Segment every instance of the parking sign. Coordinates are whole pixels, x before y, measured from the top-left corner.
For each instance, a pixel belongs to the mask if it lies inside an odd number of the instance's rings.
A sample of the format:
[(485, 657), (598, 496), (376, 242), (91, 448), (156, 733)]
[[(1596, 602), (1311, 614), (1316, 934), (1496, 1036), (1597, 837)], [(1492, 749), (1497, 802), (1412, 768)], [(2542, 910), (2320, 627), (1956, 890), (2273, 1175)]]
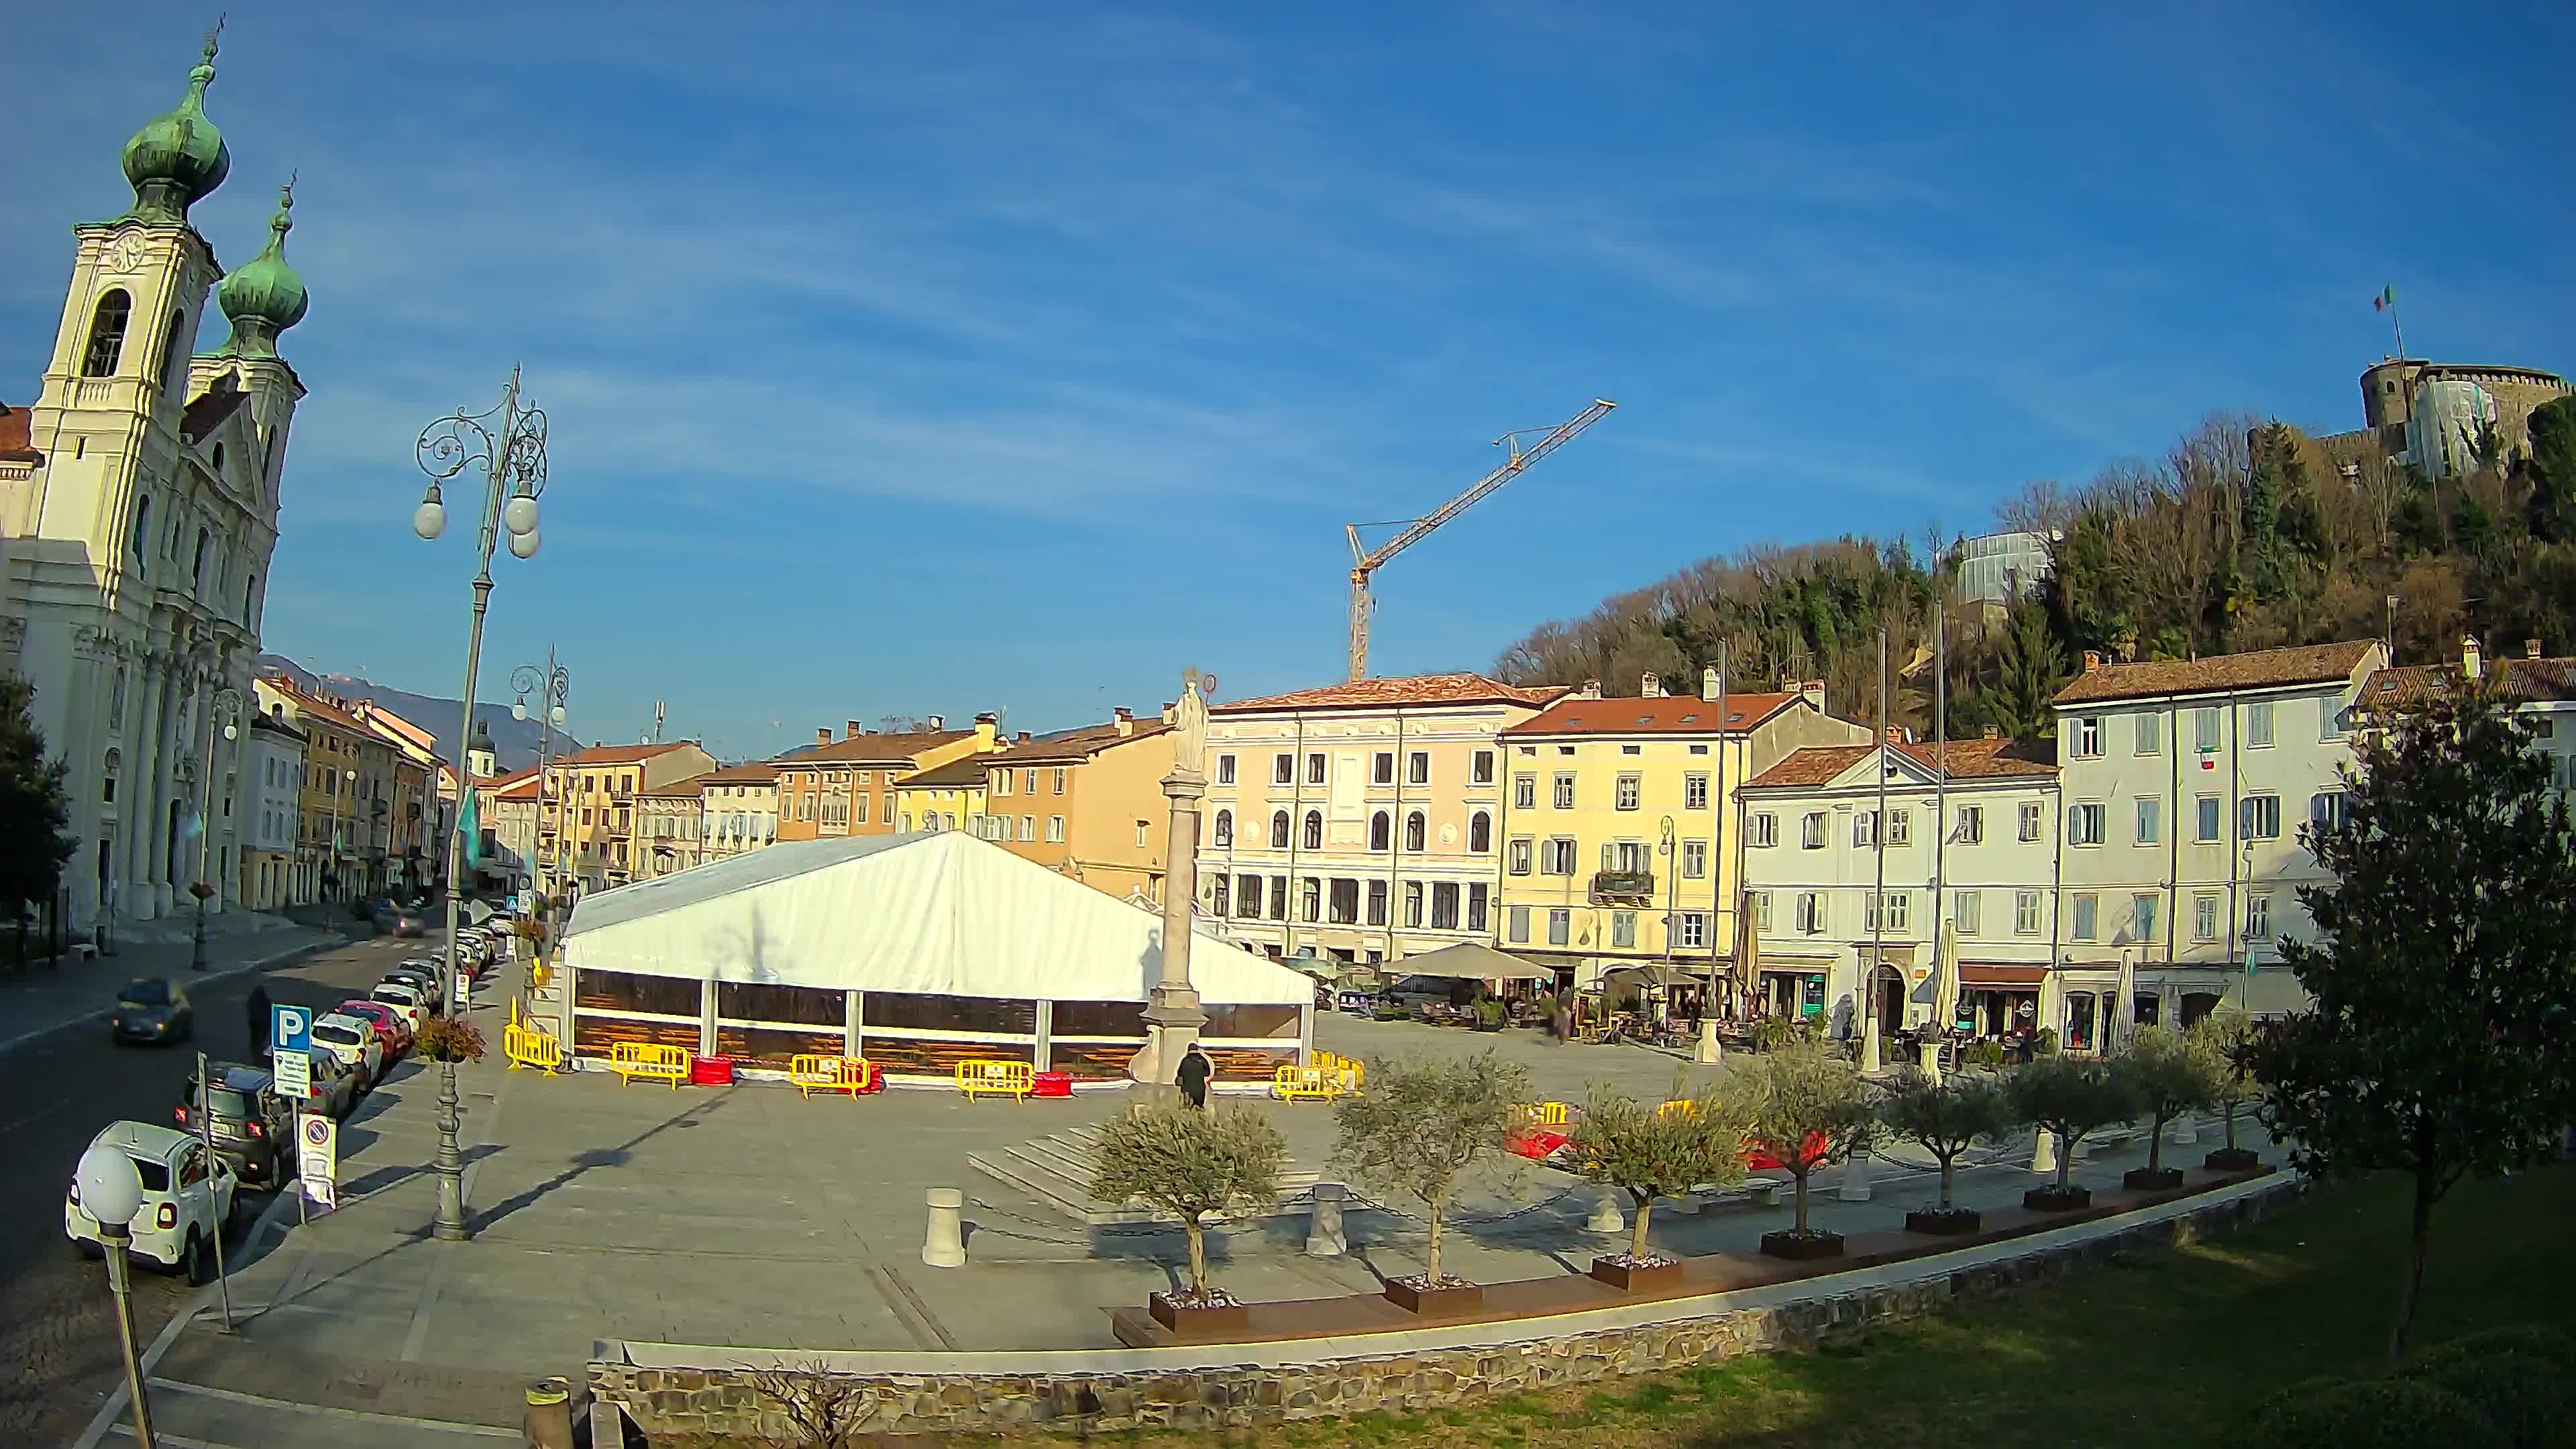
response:
[(293, 1005), (272, 1005), (271, 1047), (275, 1052), (303, 1054), (310, 1050), (310, 1029), (314, 1012), (309, 1008)]

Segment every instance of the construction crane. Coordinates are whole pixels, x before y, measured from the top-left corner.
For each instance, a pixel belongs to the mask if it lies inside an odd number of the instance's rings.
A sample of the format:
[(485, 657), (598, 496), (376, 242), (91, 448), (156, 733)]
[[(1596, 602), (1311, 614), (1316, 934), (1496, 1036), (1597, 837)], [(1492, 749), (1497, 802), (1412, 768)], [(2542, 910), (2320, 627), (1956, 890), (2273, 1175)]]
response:
[[(1349, 575), (1350, 601), (1348, 679), (1354, 682), (1366, 676), (1370, 621), (1374, 606), (1369, 581), (1376, 570), (1608, 414), (1617, 404), (1597, 397), (1585, 410), (1554, 428), (1528, 428), (1507, 433), (1492, 443), (1510, 449), (1508, 461), (1430, 513), (1417, 519), (1345, 525), (1354, 563)], [(1404, 525), (1402, 531), (1372, 551), (1363, 547), (1359, 529)], [(1522, 438), (1539, 435), (1537, 442), (1523, 445)]]

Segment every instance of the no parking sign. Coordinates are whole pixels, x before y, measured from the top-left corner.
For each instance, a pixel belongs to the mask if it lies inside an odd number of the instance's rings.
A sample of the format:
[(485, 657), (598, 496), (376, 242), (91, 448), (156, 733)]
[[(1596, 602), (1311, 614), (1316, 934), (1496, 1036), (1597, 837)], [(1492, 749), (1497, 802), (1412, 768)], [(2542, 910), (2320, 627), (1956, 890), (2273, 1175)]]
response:
[(299, 1173), (307, 1196), (314, 1202), (327, 1207), (335, 1202), (337, 1122), (325, 1115), (302, 1115), (299, 1120)]

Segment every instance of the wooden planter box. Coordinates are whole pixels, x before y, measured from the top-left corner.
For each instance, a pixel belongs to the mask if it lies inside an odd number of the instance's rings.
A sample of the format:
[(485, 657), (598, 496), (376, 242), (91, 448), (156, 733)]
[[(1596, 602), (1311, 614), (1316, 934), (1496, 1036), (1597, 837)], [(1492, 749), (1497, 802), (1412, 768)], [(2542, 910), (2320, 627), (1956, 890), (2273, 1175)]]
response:
[(1622, 1264), (1607, 1256), (1598, 1256), (1589, 1265), (1589, 1277), (1623, 1292), (1657, 1289), (1680, 1284), (1684, 1265), (1678, 1260), (1646, 1267), (1633, 1267)]
[(1766, 1256), (1796, 1261), (1804, 1261), (1840, 1257), (1844, 1253), (1843, 1238), (1838, 1234), (1820, 1232), (1801, 1235), (1792, 1230), (1782, 1230), (1762, 1234), (1759, 1250)]
[(1981, 1229), (1981, 1215), (1975, 1210), (1956, 1208), (1950, 1210), (1930, 1209), (1908, 1211), (1904, 1225), (1907, 1232), (1937, 1235), (1952, 1235), (1973, 1234)]
[(2090, 1190), (2079, 1186), (2070, 1186), (2064, 1189), (2048, 1186), (2026, 1190), (2023, 1199), (2025, 1209), (2036, 1212), (2068, 1212), (2090, 1207), (2091, 1200)]
[(1150, 1294), (1148, 1309), (1154, 1320), (1176, 1333), (1193, 1337), (1240, 1331), (1249, 1327), (1249, 1307), (1244, 1304), (1210, 1307), (1176, 1305), (1164, 1292)]
[(2181, 1186), (2184, 1174), (2180, 1168), (2163, 1167), (2154, 1169), (2142, 1168), (2130, 1170), (2123, 1175), (2123, 1188), (2135, 1191), (2156, 1191)]
[(1389, 1279), (1384, 1286), (1383, 1296), (1400, 1308), (1424, 1317), (1435, 1317), (1473, 1312), (1482, 1306), (1482, 1288), (1473, 1284), (1442, 1288), (1418, 1289), (1401, 1279)]
[(2207, 1154), (2203, 1164), (2210, 1171), (2229, 1172), (2248, 1171), (2262, 1164), (2260, 1156), (2250, 1149), (2238, 1148), (2220, 1148)]

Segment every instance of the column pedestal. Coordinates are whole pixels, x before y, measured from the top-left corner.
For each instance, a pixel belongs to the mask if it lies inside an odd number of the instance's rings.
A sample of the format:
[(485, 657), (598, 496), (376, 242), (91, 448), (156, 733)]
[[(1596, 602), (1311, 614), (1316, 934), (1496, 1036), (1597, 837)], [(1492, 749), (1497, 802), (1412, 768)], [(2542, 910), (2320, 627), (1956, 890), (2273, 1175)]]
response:
[(1207, 1019), (1189, 975), (1196, 888), (1197, 807), (1206, 785), (1198, 771), (1178, 765), (1160, 784), (1170, 804), (1160, 969), (1142, 1016), (1147, 1026), (1147, 1043), (1130, 1061), (1129, 1074), (1136, 1083), (1167, 1087), (1174, 1084), (1178, 1063), (1198, 1037)]

